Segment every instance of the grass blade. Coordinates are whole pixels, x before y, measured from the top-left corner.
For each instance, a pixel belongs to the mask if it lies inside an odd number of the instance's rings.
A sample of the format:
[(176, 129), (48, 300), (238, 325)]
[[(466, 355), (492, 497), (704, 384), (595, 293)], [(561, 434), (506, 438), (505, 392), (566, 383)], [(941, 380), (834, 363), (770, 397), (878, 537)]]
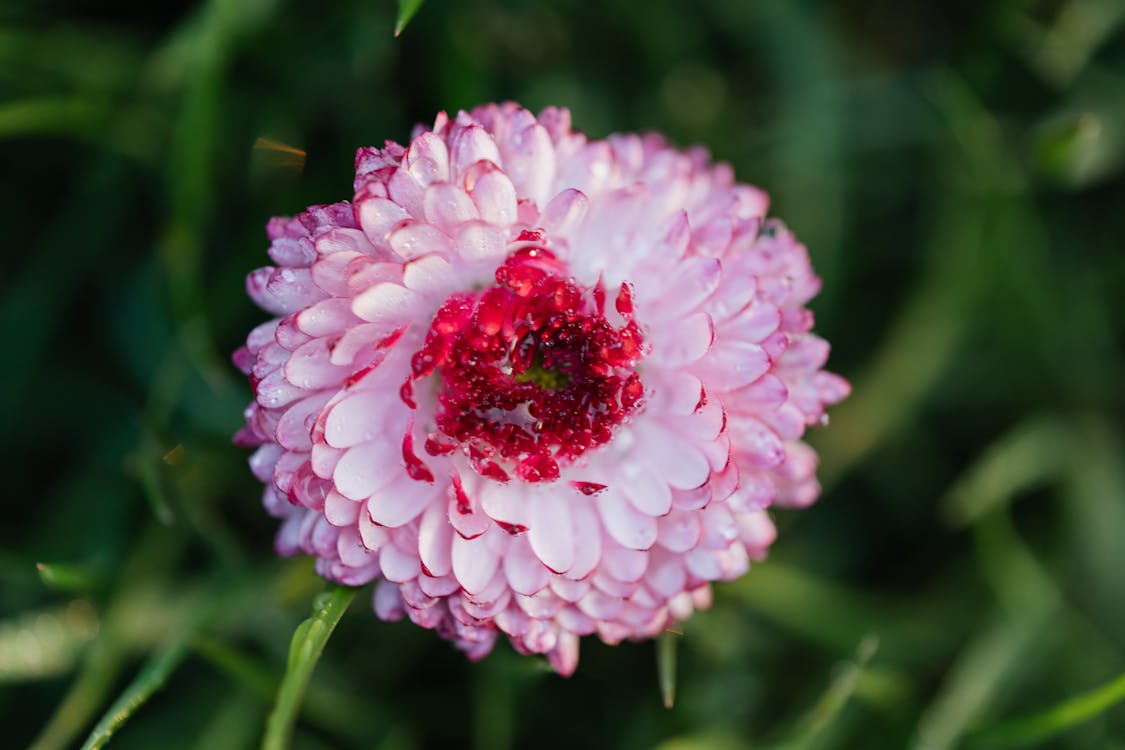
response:
[(670, 631), (665, 631), (659, 636), (657, 644), (657, 656), (658, 678), (663, 704), (666, 709), (670, 709), (674, 706), (676, 682), (676, 651), (678, 634)]
[(973, 742), (971, 747), (992, 748), (1020, 747), (1042, 742), (1080, 724), (1093, 719), (1115, 705), (1125, 700), (1125, 673), (1092, 690), (1065, 700), (1051, 708), (1033, 715), (1000, 722), (980, 730)]
[(152, 656), (134, 680), (110, 707), (103, 716), (82, 746), (82, 750), (96, 750), (104, 746), (119, 728), (159, 689), (163, 686), (173, 672), (179, 667), (187, 653), (189, 634), (201, 625), (201, 618), (195, 618), (195, 622), (186, 627), (185, 631)]
[(299, 707), (314, 668), (332, 632), (355, 596), (357, 588), (337, 587), (320, 595), (314, 602), (312, 615), (296, 627), (290, 647), (287, 669), (280, 685), (274, 707), (268, 719), (262, 746), (264, 750), (279, 750), (288, 747)]
[(394, 36), (398, 37), (402, 32), (423, 4), (424, 0), (399, 0), (398, 5), (398, 12), (395, 25)]
[(855, 693), (859, 678), (878, 649), (880, 639), (874, 634), (868, 634), (858, 645), (854, 659), (842, 665), (824, 693), (814, 706), (795, 735), (775, 747), (774, 750), (797, 750), (814, 747), (825, 731), (840, 714)]

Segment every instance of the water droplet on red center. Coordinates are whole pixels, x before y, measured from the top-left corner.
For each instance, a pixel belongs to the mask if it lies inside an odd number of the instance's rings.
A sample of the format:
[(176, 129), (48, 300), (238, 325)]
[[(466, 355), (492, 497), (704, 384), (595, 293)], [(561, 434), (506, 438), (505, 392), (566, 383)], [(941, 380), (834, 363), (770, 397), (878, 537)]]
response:
[(448, 298), (436, 313), (423, 346), (412, 356), (412, 375), (404, 386), (404, 399), (414, 409), (412, 382), (436, 374), (440, 377), (435, 416), (437, 431), (427, 439), (427, 453), (455, 441), (481, 475), (504, 482), (514, 475), (527, 482), (552, 481), (559, 477), (559, 466), (612, 439), (613, 429), (642, 404), (643, 387), (634, 367), (643, 354), (643, 334), (633, 318), (631, 290), (623, 286), (615, 307), (625, 324), (617, 328), (605, 318), (602, 296), (579, 285), (552, 252), (540, 247), (524, 247), (514, 252), (495, 272), (496, 285), (475, 293), (459, 293)]

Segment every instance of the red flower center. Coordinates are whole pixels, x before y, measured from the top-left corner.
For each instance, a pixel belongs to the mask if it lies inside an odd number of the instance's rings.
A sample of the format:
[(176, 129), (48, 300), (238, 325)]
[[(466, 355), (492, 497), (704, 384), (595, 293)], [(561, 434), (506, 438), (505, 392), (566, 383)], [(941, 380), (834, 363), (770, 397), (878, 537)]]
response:
[(437, 431), (430, 434), (424, 446), (432, 456), (463, 449), (480, 475), (507, 482), (510, 470), (524, 482), (551, 481), (559, 478), (559, 466), (610, 440), (615, 427), (640, 405), (644, 389), (634, 367), (643, 353), (643, 335), (633, 317), (631, 289), (622, 284), (615, 305), (625, 324), (617, 329), (605, 318), (605, 290), (600, 282), (593, 290), (582, 289), (552, 252), (536, 244), (542, 240), (537, 232), (523, 232), (518, 241), (526, 245), (512, 253), (495, 272), (496, 285), (476, 293), (461, 293), (448, 297), (436, 314), (423, 346), (412, 357), (412, 375), (403, 388), (403, 399), (414, 409), (413, 382), (437, 372), (440, 378), (436, 416)]

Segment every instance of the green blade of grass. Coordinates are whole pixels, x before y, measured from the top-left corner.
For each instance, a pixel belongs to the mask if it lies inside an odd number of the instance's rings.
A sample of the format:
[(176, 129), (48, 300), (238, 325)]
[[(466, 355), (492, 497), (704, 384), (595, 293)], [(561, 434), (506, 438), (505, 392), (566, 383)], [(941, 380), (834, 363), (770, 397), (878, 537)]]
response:
[(1125, 699), (1125, 673), (1092, 690), (1065, 700), (1053, 707), (1032, 715), (999, 722), (978, 731), (971, 747), (988, 748), (1020, 747), (1042, 742), (1080, 724), (1093, 719)]
[(826, 731), (840, 714), (855, 693), (859, 678), (878, 649), (879, 637), (872, 633), (864, 637), (857, 647), (854, 659), (843, 664), (838, 670), (823, 694), (806, 717), (800, 722), (793, 735), (772, 748), (776, 750), (798, 750), (815, 747)]
[(394, 32), (395, 37), (399, 36), (423, 4), (424, 0), (399, 0), (398, 5), (398, 10)]
[(1057, 478), (1068, 465), (1067, 449), (1073, 441), (1072, 431), (1064, 421), (1051, 416), (1042, 416), (1029, 419), (991, 445), (950, 490), (943, 503), (943, 512), (956, 526), (971, 523), (1009, 502), (1019, 492)]
[(35, 566), (42, 582), (49, 588), (58, 591), (85, 593), (98, 588), (103, 582), (100, 576), (85, 566), (69, 564), (59, 564), (39, 562)]
[(674, 706), (676, 682), (676, 651), (678, 634), (670, 631), (665, 631), (658, 637), (656, 653), (659, 685), (664, 707), (670, 709)]
[(133, 681), (105, 713), (82, 746), (82, 750), (97, 750), (109, 742), (115, 732), (159, 689), (166, 683), (169, 677), (181, 664), (188, 651), (188, 642), (192, 633), (199, 628), (204, 618), (196, 616), (178, 635), (151, 657)]
[(298, 711), (313, 670), (331, 634), (356, 594), (357, 588), (337, 587), (318, 596), (314, 602), (312, 615), (297, 626), (291, 642), (286, 672), (279, 687), (274, 707), (268, 719), (262, 745), (263, 750), (281, 750), (289, 746)]

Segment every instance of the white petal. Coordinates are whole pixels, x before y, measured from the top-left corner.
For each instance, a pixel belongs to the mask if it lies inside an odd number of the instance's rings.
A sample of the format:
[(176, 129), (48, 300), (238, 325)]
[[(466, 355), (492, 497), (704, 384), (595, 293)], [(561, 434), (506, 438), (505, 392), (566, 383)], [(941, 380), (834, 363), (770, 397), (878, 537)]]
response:
[(483, 160), (499, 165), (501, 161), (498, 148), (491, 135), (483, 128), (477, 125), (471, 125), (462, 129), (453, 136), (449, 145), (452, 166), (455, 175), (462, 175), (474, 164)]
[(326, 519), (333, 525), (338, 527), (353, 526), (356, 522), (362, 508), (362, 502), (348, 499), (337, 491), (330, 491), (325, 498), (323, 511)]
[(531, 527), (528, 520), (528, 510), (529, 504), (519, 484), (500, 484), (496, 482), (484, 480), (479, 483), (477, 492), (481, 509), (494, 520), (517, 526)]
[(393, 482), (373, 493), (367, 502), (367, 510), (374, 523), (390, 528), (398, 528), (417, 518), (432, 502), (435, 496), (435, 489), (433, 485), (413, 480), (404, 473), (400, 473)]
[(376, 284), (357, 295), (352, 304), (353, 313), (364, 320), (374, 323), (385, 323), (396, 326), (407, 320), (420, 309), (420, 299), (417, 294), (401, 285), (388, 282)]
[(489, 169), (476, 179), (471, 189), (471, 195), (483, 220), (499, 226), (508, 226), (516, 220), (517, 200), (515, 189), (507, 175), (498, 169)]
[(701, 486), (706, 482), (710, 473), (710, 465), (704, 453), (692, 442), (670, 430), (651, 424), (644, 430), (638, 430), (639, 450), (652, 470), (656, 471), (674, 488), (689, 489)]
[(444, 140), (430, 132), (425, 132), (414, 138), (406, 152), (404, 162), (410, 173), (424, 186), (437, 182), (449, 181), (449, 154)]
[(647, 569), (649, 556), (648, 551), (621, 548), (614, 545), (605, 545), (602, 556), (602, 568), (619, 581), (626, 582), (634, 582), (640, 580)]
[(503, 559), (504, 572), (513, 590), (521, 594), (529, 596), (534, 595), (548, 584), (551, 576), (549, 571), (533, 552), (525, 536), (521, 535), (513, 538)]
[(452, 569), (461, 586), (470, 594), (478, 594), (483, 592), (497, 570), (499, 559), (489, 548), (485, 536), (469, 540), (457, 535), (452, 539)]
[(402, 220), (409, 218), (408, 212), (396, 203), (386, 198), (374, 197), (360, 200), (356, 205), (356, 210), (360, 225), (370, 241), (377, 247), (386, 247), (385, 239), (388, 231)]
[(479, 222), (469, 222), (462, 227), (457, 236), (457, 248), (461, 257), (466, 260), (481, 260), (494, 258), (499, 259), (507, 254), (507, 244), (505, 231), (492, 225)]
[(380, 581), (375, 587), (373, 598), (373, 608), (377, 616), (384, 621), (397, 621), (403, 616), (403, 606), (397, 585), (388, 581)]
[(580, 191), (572, 188), (568, 188), (555, 195), (543, 209), (540, 220), (543, 227), (551, 237), (571, 237), (584, 220), (589, 206), (588, 197)]
[(565, 572), (571, 568), (575, 561), (575, 551), (574, 530), (568, 503), (570, 498), (560, 497), (559, 492), (532, 491), (526, 497), (528, 516), (527, 524), (530, 546), (538, 558), (550, 569), (559, 573)]
[(677, 510), (673, 510), (670, 514), (658, 520), (658, 541), (661, 546), (673, 552), (685, 552), (693, 548), (698, 542), (702, 533), (702, 524), (696, 512)]
[(311, 336), (327, 336), (343, 332), (358, 322), (351, 312), (350, 300), (343, 298), (329, 298), (299, 312), (296, 319), (297, 327), (303, 332)]
[(432, 502), (423, 515), (420, 523), (418, 544), (421, 561), (429, 575), (436, 577), (446, 576), (452, 570), (452, 541), (454, 533), (442, 504)]
[(730, 391), (747, 386), (768, 372), (772, 364), (769, 356), (762, 347), (747, 341), (720, 338), (707, 354), (706, 360), (707, 386), (717, 391)]
[(417, 556), (402, 551), (395, 544), (387, 544), (381, 548), (379, 555), (379, 561), (383, 576), (390, 581), (400, 583), (412, 580), (420, 574), (420, 564)]
[(412, 221), (407, 221), (395, 227), (388, 235), (388, 241), (392, 249), (404, 260), (410, 260), (426, 254), (448, 252), (450, 245), (449, 238), (431, 224)]
[[(644, 312), (645, 319), (657, 322), (675, 320), (683, 317), (699, 307), (718, 287), (723, 275), (721, 262), (716, 259), (696, 256), (684, 259), (675, 265), (672, 272), (665, 277), (663, 287), (654, 284), (651, 289), (638, 288), (638, 304)], [(652, 297), (646, 298), (645, 292), (652, 293)]]
[(657, 538), (657, 523), (655, 519), (637, 510), (626, 500), (624, 495), (608, 486), (595, 500), (606, 529), (617, 542), (629, 549), (642, 550), (650, 548)]
[(566, 574), (568, 579), (579, 581), (589, 575), (596, 567), (600, 561), (602, 548), (601, 539), (601, 525), (597, 514), (588, 502), (574, 501), (570, 509), (574, 529), (575, 549), (575, 561)]
[(657, 474), (638, 465), (634, 462), (628, 462), (621, 468), (622, 478), (618, 484), (621, 491), (635, 508), (647, 515), (656, 517), (665, 515), (671, 509), (672, 493), (667, 483)]
[(338, 491), (345, 496), (354, 500), (364, 500), (395, 479), (405, 475), (401, 463), (401, 456), (396, 455), (384, 441), (371, 441), (354, 446), (348, 449), (337, 463), (333, 473), (333, 480)]
[(448, 234), (452, 234), (457, 227), (462, 223), (480, 218), (476, 206), (464, 191), (448, 183), (438, 183), (427, 188), (424, 198), (424, 208), (427, 221), (437, 226)]
[(679, 321), (656, 330), (651, 336), (652, 352), (650, 356), (652, 361), (667, 369), (677, 368), (697, 361), (707, 353), (714, 341), (714, 327), (710, 316), (705, 313), (695, 313)]

